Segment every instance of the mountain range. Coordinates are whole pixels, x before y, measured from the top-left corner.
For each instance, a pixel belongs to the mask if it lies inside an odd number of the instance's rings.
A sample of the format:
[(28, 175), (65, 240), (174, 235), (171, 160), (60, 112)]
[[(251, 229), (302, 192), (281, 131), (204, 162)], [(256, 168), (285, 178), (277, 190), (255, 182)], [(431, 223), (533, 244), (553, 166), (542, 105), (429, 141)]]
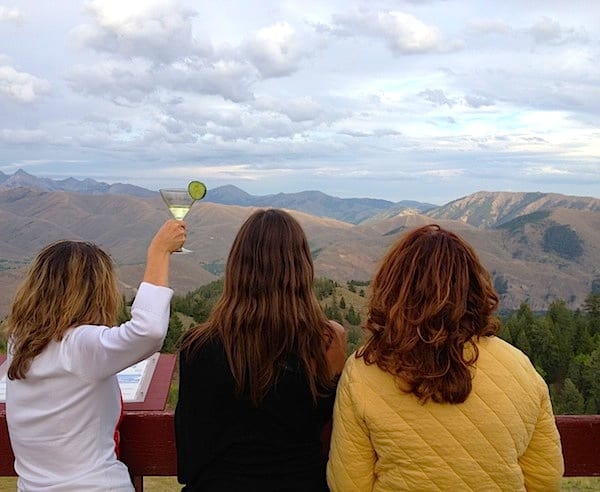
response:
[[(597, 198), (538, 193), (479, 192), (439, 206), (418, 202), (392, 202), (367, 198), (336, 198), (317, 191), (261, 196), (253, 196), (234, 186), (223, 186), (210, 191), (204, 200), (194, 205), (187, 217), (188, 239), (186, 245), (195, 253), (173, 257), (171, 280), (176, 293), (182, 294), (221, 276), (232, 239), (242, 223), (256, 207), (278, 207), (290, 210), (304, 227), (310, 242), (317, 274), (343, 283), (350, 280), (369, 280), (388, 246), (404, 231), (412, 227), (435, 222), (460, 234), (476, 248), (484, 264), (491, 272), (505, 308), (516, 308), (525, 300), (536, 310), (544, 310), (553, 299), (565, 299), (571, 308), (579, 307), (589, 292), (600, 291), (600, 202)], [(62, 238), (90, 240), (105, 248), (116, 262), (123, 293), (132, 296), (142, 276), (147, 244), (168, 213), (157, 192), (132, 185), (102, 183), (92, 180), (52, 180), (17, 171), (12, 175), (0, 174), (0, 319), (5, 316), (17, 285), (31, 259), (44, 244)]]
[[(393, 216), (402, 211), (409, 210), (423, 212), (437, 207), (437, 205), (408, 200), (395, 203), (387, 200), (367, 198), (342, 198), (334, 197), (318, 191), (305, 191), (297, 193), (282, 193), (260, 196), (252, 195), (233, 185), (227, 185), (208, 190), (205, 201), (227, 205), (234, 205), (256, 207), (271, 207), (292, 209), (318, 216), (329, 217), (351, 223), (357, 224), (374, 216), (383, 217)], [(73, 178), (58, 180), (38, 178), (20, 169), (10, 176), (0, 172), (0, 189), (27, 187), (45, 191), (62, 191), (89, 194), (124, 194), (139, 197), (158, 196), (158, 192), (133, 185), (120, 183), (110, 184), (89, 179), (78, 180)]]

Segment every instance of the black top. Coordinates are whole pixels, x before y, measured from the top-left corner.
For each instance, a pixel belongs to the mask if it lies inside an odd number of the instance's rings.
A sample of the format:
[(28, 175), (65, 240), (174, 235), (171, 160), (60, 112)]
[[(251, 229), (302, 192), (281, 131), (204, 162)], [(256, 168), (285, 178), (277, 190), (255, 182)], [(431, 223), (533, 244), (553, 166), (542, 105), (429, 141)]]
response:
[(320, 492), (328, 490), (325, 475), (326, 459), (320, 437), (324, 425), (331, 417), (335, 395), (334, 391), (314, 404), (305, 373), (297, 356), (291, 355), (281, 363), (277, 382), (257, 408), (249, 399), (235, 396), (233, 379), (222, 344), (217, 340), (200, 347), (189, 360), (183, 352), (180, 356), (180, 376), (179, 397), (175, 413), (175, 428), (179, 483), (185, 484), (184, 491), (221, 492)]

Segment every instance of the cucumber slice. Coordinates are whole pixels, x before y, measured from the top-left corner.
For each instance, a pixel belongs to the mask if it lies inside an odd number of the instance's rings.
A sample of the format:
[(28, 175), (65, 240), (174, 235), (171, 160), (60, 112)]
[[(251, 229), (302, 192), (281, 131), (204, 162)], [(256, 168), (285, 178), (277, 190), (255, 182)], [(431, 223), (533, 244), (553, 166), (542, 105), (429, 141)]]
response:
[(206, 195), (207, 189), (203, 182), (197, 181), (191, 181), (188, 185), (188, 192), (191, 197), (195, 200), (201, 200)]

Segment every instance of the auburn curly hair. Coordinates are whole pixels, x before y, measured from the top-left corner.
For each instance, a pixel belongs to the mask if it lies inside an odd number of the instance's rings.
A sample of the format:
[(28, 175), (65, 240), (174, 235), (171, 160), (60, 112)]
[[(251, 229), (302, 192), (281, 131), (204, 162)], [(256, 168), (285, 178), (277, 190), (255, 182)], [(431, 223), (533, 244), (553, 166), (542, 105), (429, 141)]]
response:
[(499, 329), (499, 321), (492, 315), (500, 303), (489, 274), (480, 262), (474, 249), (457, 235), (432, 223), (407, 233), (388, 250), (373, 280), (365, 328), (371, 335), (355, 356), (370, 364), (375, 364), (381, 369), (397, 377), (402, 390), (414, 394), (423, 404), (429, 400), (440, 403), (460, 403), (466, 400), (472, 389), (471, 368), (479, 357), (476, 342), (480, 337), (495, 335)]

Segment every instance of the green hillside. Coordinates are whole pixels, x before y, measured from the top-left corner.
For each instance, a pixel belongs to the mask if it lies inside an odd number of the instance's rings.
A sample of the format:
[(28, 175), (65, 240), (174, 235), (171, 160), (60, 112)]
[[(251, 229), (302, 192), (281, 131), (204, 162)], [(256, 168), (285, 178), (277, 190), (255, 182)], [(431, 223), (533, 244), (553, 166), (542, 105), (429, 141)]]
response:
[[(547, 312), (536, 313), (524, 302), (518, 310), (503, 313), (500, 317), (501, 325), (499, 336), (525, 352), (550, 387), (555, 413), (560, 414), (600, 414), (600, 293), (590, 293), (581, 309), (573, 311), (567, 308), (565, 301), (561, 300), (554, 301)], [(351, 281), (343, 285), (326, 278), (315, 279), (314, 289), (318, 299), (328, 317), (342, 323), (347, 330), (348, 354), (352, 353), (360, 344), (363, 334), (360, 326), (365, 321), (368, 292), (368, 283)], [(163, 350), (169, 352), (176, 351), (176, 342), (189, 326), (204, 321), (222, 290), (222, 279), (204, 286), (184, 296), (175, 296), (172, 303), (173, 311), (169, 332)]]

